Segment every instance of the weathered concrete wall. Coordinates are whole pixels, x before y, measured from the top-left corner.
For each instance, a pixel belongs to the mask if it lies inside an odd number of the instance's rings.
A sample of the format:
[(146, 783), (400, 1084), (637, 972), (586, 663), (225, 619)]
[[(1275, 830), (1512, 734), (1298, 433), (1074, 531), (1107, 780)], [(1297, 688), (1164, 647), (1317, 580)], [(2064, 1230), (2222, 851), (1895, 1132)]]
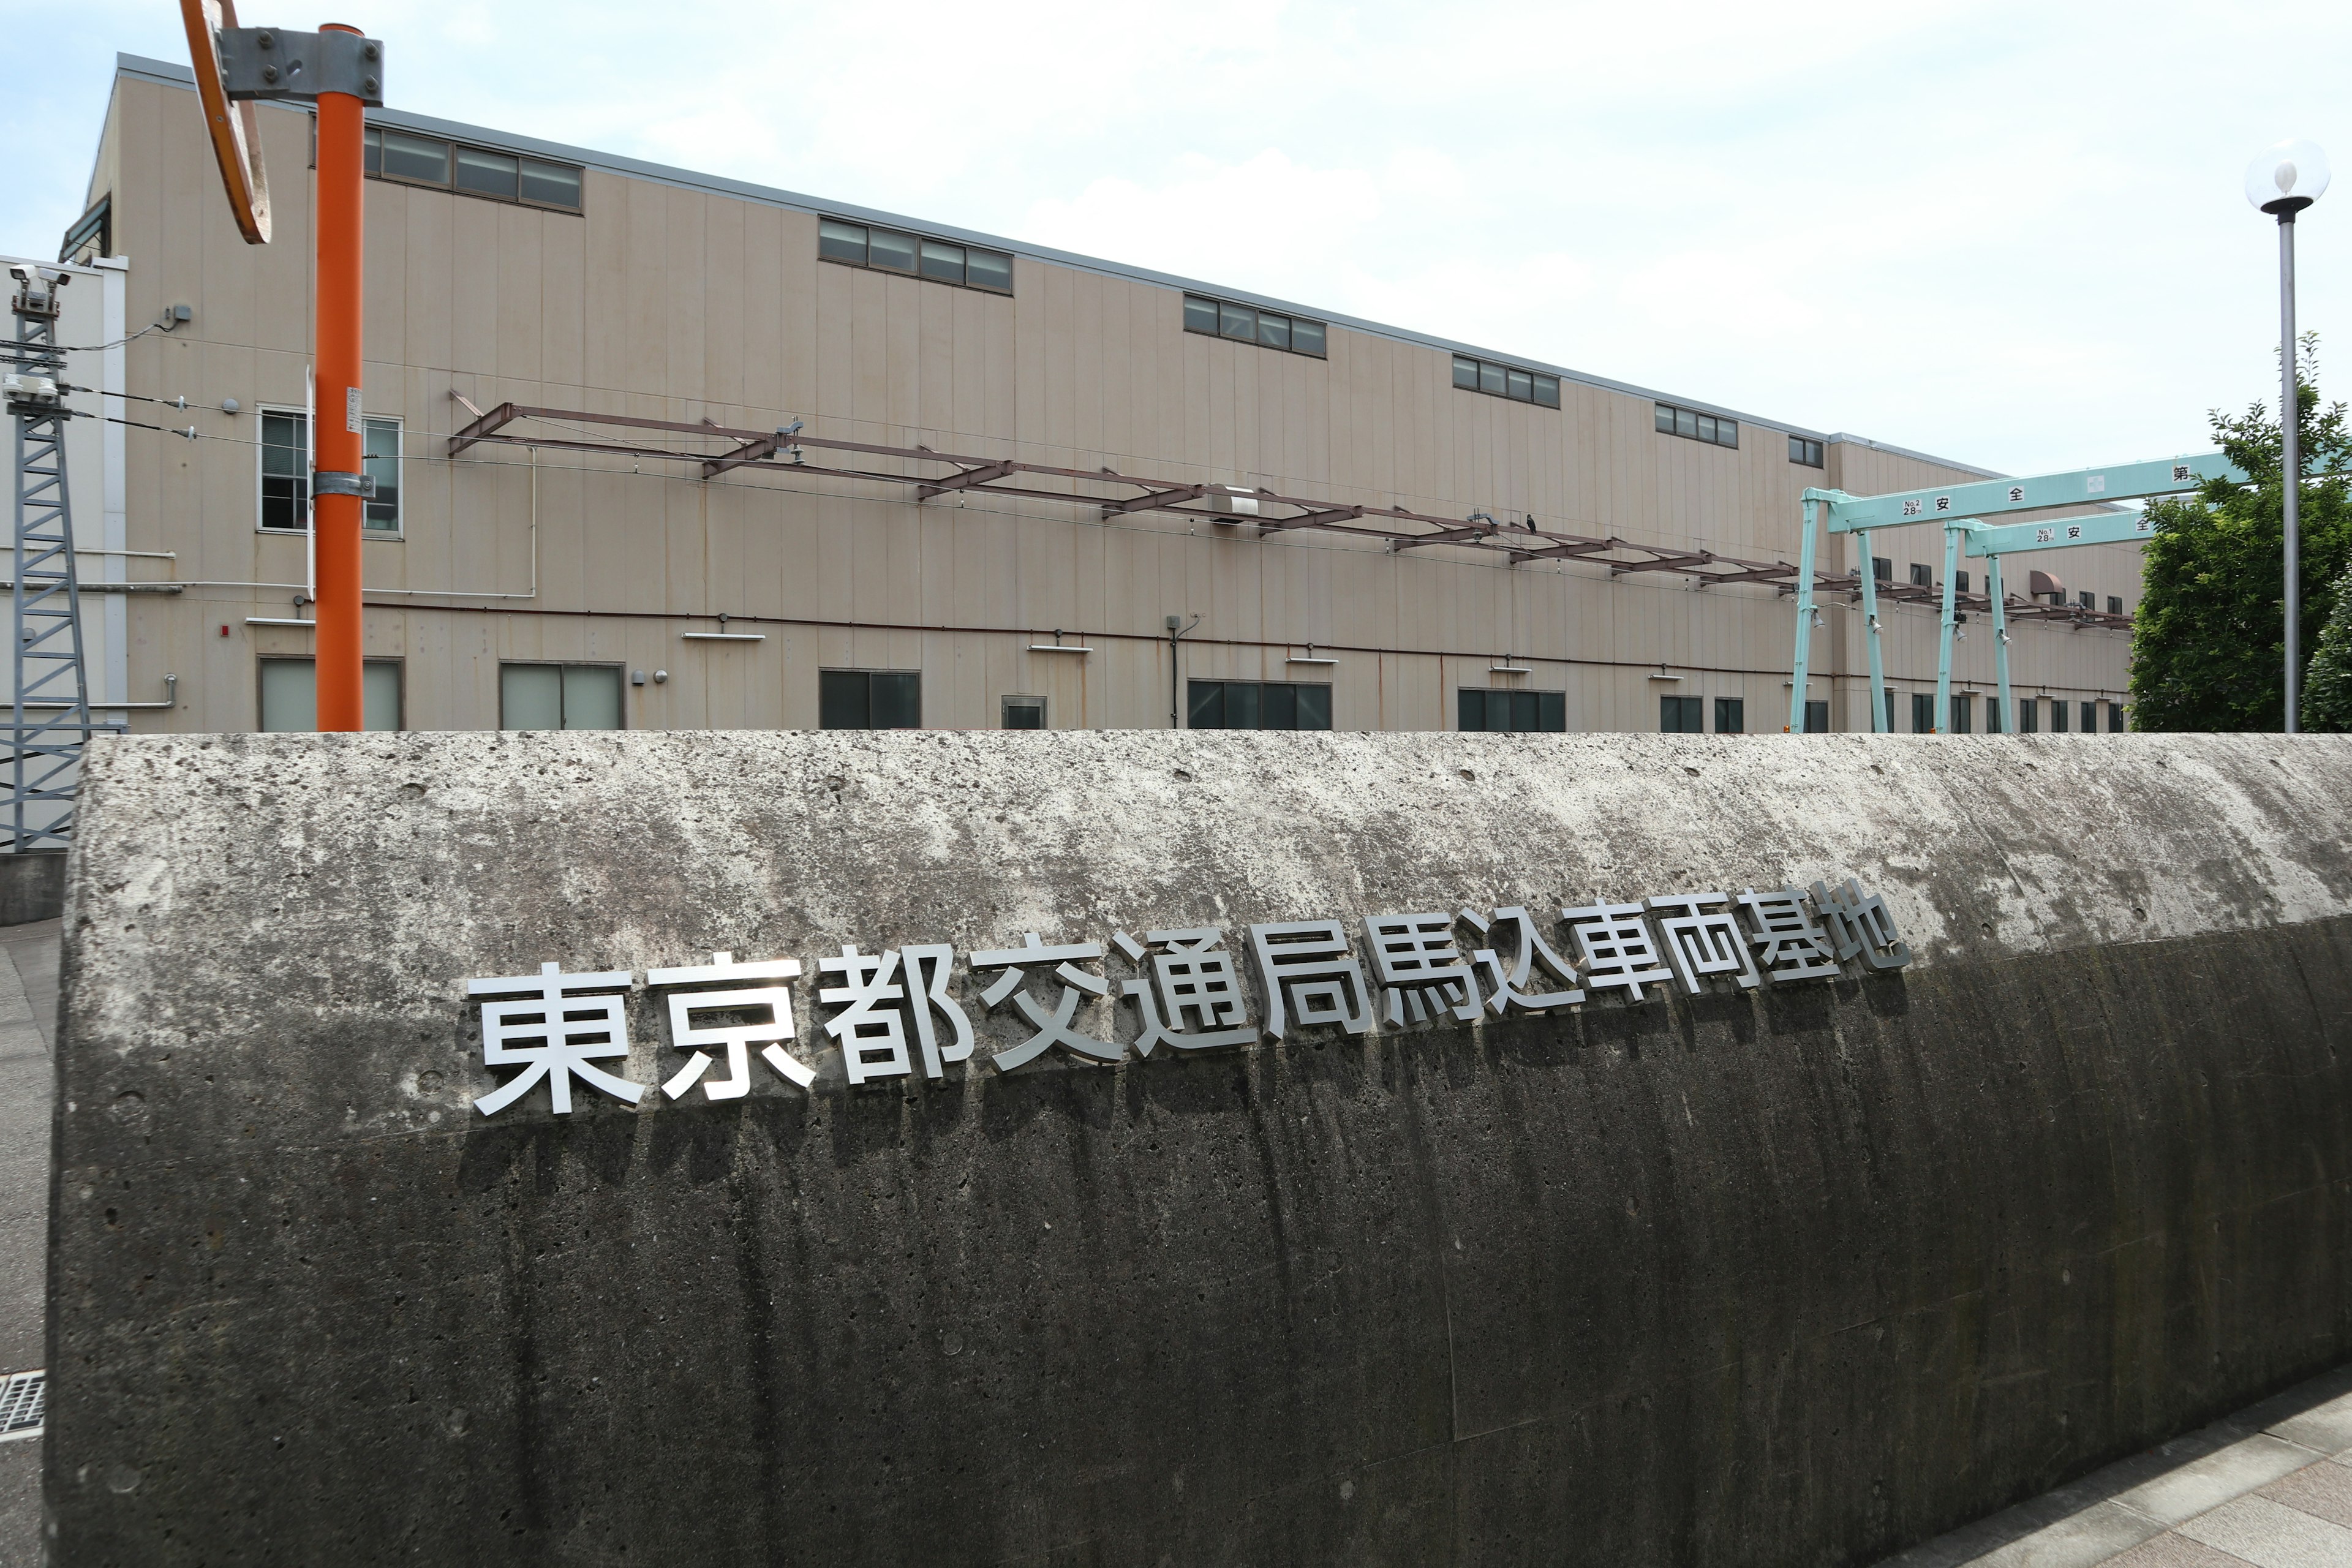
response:
[(58, 918), (62, 910), (65, 888), (65, 857), (62, 851), (53, 849), (0, 854), (0, 927)]
[[(98, 742), (70, 888), (52, 1260), (48, 1494), (58, 1563), (426, 1562), (1827, 1564), (1865, 1561), (2352, 1355), (2352, 743), (2328, 739), (926, 734), (261, 736)], [(541, 1088), (491, 1121), (468, 976), (821, 953), (936, 939), (968, 949), (1173, 926), (1422, 910), (1571, 902), (1850, 874), (1882, 890), (1920, 956), (1895, 975), (1349, 1039), (1324, 1033), (1226, 1055), (990, 1071), (898, 1091), (844, 1091), (799, 984), (811, 1094), (766, 1072), (740, 1101), (583, 1099), (559, 1120)], [(625, 1077), (652, 1085), (681, 1061), (640, 989)]]

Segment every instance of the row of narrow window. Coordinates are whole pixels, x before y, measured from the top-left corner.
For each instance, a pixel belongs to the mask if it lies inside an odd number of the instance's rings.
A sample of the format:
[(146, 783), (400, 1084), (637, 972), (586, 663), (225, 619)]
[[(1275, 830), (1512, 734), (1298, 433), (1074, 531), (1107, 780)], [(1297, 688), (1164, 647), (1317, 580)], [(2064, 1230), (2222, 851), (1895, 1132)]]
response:
[[(2123, 732), (2126, 727), (2126, 708), (2116, 701), (2080, 700), (2075, 704), (2082, 733), (2095, 732), (2102, 708), (2109, 732)], [(1935, 732), (1935, 699), (1932, 693), (1912, 694), (1912, 731), (1919, 734)], [(1956, 692), (1953, 696), (1953, 733), (1971, 733), (1975, 714), (1975, 696)], [(2030, 697), (2018, 699), (2018, 732), (2038, 732), (2043, 699)], [(1829, 703), (1824, 699), (1806, 701), (1804, 730), (1810, 733), (1829, 731)], [(2069, 700), (2047, 698), (2051, 733), (2069, 731)], [(1885, 692), (1886, 730), (1895, 731), (1898, 693)], [(1990, 699), (1985, 705), (1988, 732), (2000, 732), (2000, 715), (1998, 706)]]
[[(1660, 731), (1666, 732), (1705, 732), (1703, 700), (1696, 697), (1662, 697)], [(2126, 727), (2126, 709), (2120, 702), (2081, 700), (2074, 704), (2083, 733), (2098, 731), (2103, 709), (2108, 731), (2122, 732)], [(1714, 699), (1715, 731), (1724, 733), (1744, 732), (1744, 700), (1737, 698)], [(1922, 734), (1936, 731), (1934, 694), (1912, 694), (1912, 730)], [(1974, 724), (1976, 698), (1971, 694), (1954, 693), (1951, 698), (1953, 708), (1952, 733), (1970, 733)], [(2030, 697), (2018, 699), (2019, 731), (2037, 732), (2044, 699)], [(2052, 698), (2045, 700), (2051, 715), (2049, 729), (2053, 732), (2066, 732), (2069, 727), (2069, 700)], [(1825, 700), (1807, 703), (1807, 731), (1817, 732), (1828, 730), (1828, 705)], [(1995, 703), (1987, 700), (1985, 710), (1988, 732), (2000, 732), (2000, 712)], [(1886, 692), (1887, 729), (1895, 730), (1896, 692)]]
[[(365, 168), (370, 175), (529, 205), (578, 211), (581, 207), (582, 169), (390, 128), (372, 127), (365, 133)], [(1013, 257), (1003, 252), (865, 224), (827, 218), (819, 222), (819, 255), (824, 259), (1008, 295), (1013, 292)], [(1327, 356), (1327, 325), (1323, 321), (1189, 293), (1184, 298), (1184, 330), (1319, 358)], [(1556, 409), (1561, 405), (1559, 376), (1455, 354), (1452, 375), (1455, 387)], [(1656, 429), (1734, 448), (1738, 445), (1737, 419), (1657, 403)], [(1791, 435), (1790, 460), (1817, 468), (1823, 466), (1822, 442)]]
[(1013, 293), (1013, 258), (1008, 253), (869, 225), (827, 218), (819, 224), (819, 257), (827, 261), (899, 274), (1002, 294)]
[(1661, 402), (1654, 405), (1654, 424), (1658, 432), (1737, 449), (1738, 446), (1738, 423), (1736, 419)]
[[(622, 666), (598, 663), (508, 662), (500, 665), (499, 726), (503, 731), (625, 729)], [(1329, 684), (1193, 679), (1190, 684), (1191, 727), (1197, 729), (1260, 729), (1328, 731), (1331, 728)], [(917, 729), (922, 726), (921, 678), (918, 671), (827, 669), (819, 671), (819, 725), (827, 730)], [(289, 657), (259, 659), (259, 729), (266, 732), (302, 732), (316, 727), (315, 661)], [(402, 660), (369, 658), (363, 666), (363, 728), (395, 731), (404, 728)], [(1002, 698), (1002, 726), (1013, 730), (1046, 729), (1047, 700), (1040, 695), (1009, 695)]]
[[(1011, 257), (1005, 254), (840, 220), (821, 220), (819, 255), (824, 259), (886, 269), (1009, 294), (1013, 291)], [(1327, 322), (1203, 295), (1183, 295), (1183, 331), (1318, 358), (1328, 358)], [(1554, 409), (1562, 405), (1559, 376), (1456, 353), (1451, 362), (1454, 386)], [(1737, 419), (1656, 404), (1657, 429), (1735, 448), (1739, 445)], [(1790, 436), (1790, 461), (1822, 467), (1822, 442)]]
[[(1668, 695), (1661, 698), (1661, 731), (1697, 733), (1706, 731), (1705, 699)], [(1744, 699), (1717, 697), (1714, 700), (1714, 731), (1720, 733), (1745, 733)]]
[[(1739, 422), (1732, 416), (1712, 414), (1693, 408), (1660, 402), (1654, 404), (1654, 423), (1656, 432), (1736, 449), (1739, 447)], [(1825, 467), (1825, 445), (1821, 439), (1791, 434), (1787, 437), (1789, 462), (1817, 468)]]
[[(504, 730), (615, 730), (624, 728), (622, 668), (616, 665), (512, 662), (500, 665), (499, 727)], [(258, 660), (258, 728), (265, 732), (305, 732), (316, 730), (315, 662), (311, 658), (272, 657)], [(395, 732), (404, 729), (404, 660), (370, 658), (363, 662), (363, 729)]]
[[(2042, 730), (2042, 713), (2047, 708), (2049, 732), (2063, 733), (2070, 730), (2070, 709), (2081, 733), (2098, 732), (2104, 715), (2107, 732), (2124, 733), (2127, 720), (2126, 706), (2117, 701), (2032, 697), (2017, 699), (2017, 733), (2034, 733)], [(1936, 697), (1931, 693), (1911, 694), (1912, 732), (1928, 733), (1936, 731)], [(1976, 696), (1957, 692), (1951, 696), (1951, 733), (1972, 733), (1976, 716)], [(2000, 733), (2001, 712), (1996, 700), (1989, 698), (1984, 704), (1986, 732)], [(1895, 730), (1896, 692), (1886, 692), (1887, 729)]]
[(1264, 347), (1320, 358), (1327, 356), (1326, 324), (1321, 321), (1200, 295), (1185, 294), (1183, 300), (1183, 325), (1186, 331), (1256, 343)]
[[(1909, 567), (1909, 585), (1933, 591), (1937, 587), (1935, 570), (1931, 564), (1914, 563)], [(1882, 583), (1892, 583), (1894, 563), (1889, 558), (1873, 557), (1874, 578)], [(2076, 590), (2074, 605), (2082, 609), (2095, 611), (2099, 610), (2100, 595), (2092, 590)], [(1955, 569), (1952, 579), (1955, 594), (1966, 595), (1971, 593), (1972, 575), (1969, 571)], [(2069, 602), (2063, 591), (2051, 591), (2032, 597), (2057, 606), (2066, 605)], [(2119, 616), (2125, 613), (2123, 597), (2110, 595), (2105, 596), (2105, 614)]]
[[(510, 662), (501, 664), (499, 724), (502, 731), (624, 729), (623, 668), (608, 664)], [(1189, 725), (1195, 730), (1331, 730), (1331, 687), (1328, 684), (1199, 679), (1189, 681)], [(919, 671), (826, 669), (820, 671), (820, 728), (846, 730), (913, 729), (922, 726)], [(1465, 732), (1564, 732), (1565, 691), (1463, 688), (1458, 690), (1458, 728)], [(266, 732), (313, 731), (316, 723), (315, 664), (308, 658), (264, 658), (259, 662), (259, 728)], [(2068, 732), (2071, 719), (2083, 733), (2125, 731), (2127, 712), (2121, 702), (2026, 697), (2018, 700), (2018, 731), (2038, 732), (2046, 705), (2050, 732)], [(404, 729), (402, 660), (369, 659), (362, 674), (364, 729), (387, 731)], [(1661, 731), (1706, 733), (1706, 699), (1666, 695), (1661, 699)], [(1003, 729), (1046, 729), (1047, 700), (1041, 695), (1007, 695), (1001, 700)], [(1743, 698), (1712, 699), (1713, 732), (1745, 733)], [(1925, 734), (1937, 730), (1933, 693), (1911, 695), (1912, 731)], [(1951, 732), (1970, 733), (1977, 715), (1974, 694), (1953, 694)], [(1807, 731), (1828, 730), (1828, 702), (1807, 703)], [(1989, 700), (1984, 706), (1988, 731), (1999, 732), (2000, 710)], [(1886, 693), (1887, 729), (1895, 729), (1897, 693)]]
[(1559, 377), (1457, 354), (1453, 357), (1453, 384), (1457, 388), (1480, 392), (1486, 395), (1557, 408), (1561, 405)]
[(368, 175), (403, 183), (427, 185), (521, 205), (577, 211), (582, 207), (582, 170), (578, 167), (383, 127), (369, 127), (364, 133), (363, 168)]

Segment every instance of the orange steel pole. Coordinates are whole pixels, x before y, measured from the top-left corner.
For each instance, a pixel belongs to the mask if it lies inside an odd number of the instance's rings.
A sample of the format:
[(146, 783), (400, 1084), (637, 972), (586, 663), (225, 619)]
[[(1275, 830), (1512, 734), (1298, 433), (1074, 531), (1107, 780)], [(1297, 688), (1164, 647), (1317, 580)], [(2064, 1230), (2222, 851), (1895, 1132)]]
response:
[[(315, 468), (320, 472), (356, 476), (363, 472), (362, 347), (363, 120), (362, 100), (345, 92), (320, 92), (317, 99), (316, 430), (313, 435)], [(318, 731), (358, 731), (363, 727), (361, 542), (364, 500), (355, 493), (318, 493), (314, 485), (312, 507), (316, 571), (316, 713)], [(358, 28), (331, 24), (322, 30), (358, 34)]]

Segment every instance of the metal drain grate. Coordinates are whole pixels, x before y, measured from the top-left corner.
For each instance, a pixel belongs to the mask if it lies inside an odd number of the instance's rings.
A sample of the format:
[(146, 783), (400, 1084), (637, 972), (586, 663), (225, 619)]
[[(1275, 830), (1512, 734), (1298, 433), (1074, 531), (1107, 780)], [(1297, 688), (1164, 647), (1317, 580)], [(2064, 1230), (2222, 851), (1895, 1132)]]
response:
[(46, 1374), (43, 1369), (6, 1375), (0, 1383), (0, 1442), (38, 1436), (43, 1429), (46, 1407)]

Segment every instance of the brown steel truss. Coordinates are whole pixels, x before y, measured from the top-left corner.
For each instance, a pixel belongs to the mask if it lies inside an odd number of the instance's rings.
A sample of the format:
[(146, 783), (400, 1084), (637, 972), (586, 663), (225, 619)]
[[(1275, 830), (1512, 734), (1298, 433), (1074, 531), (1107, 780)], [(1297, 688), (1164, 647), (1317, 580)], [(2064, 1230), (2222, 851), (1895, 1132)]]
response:
[[(698, 465), (704, 479), (739, 469), (782, 470), (799, 475), (914, 488), (918, 503), (946, 494), (1001, 496), (1094, 509), (1101, 518), (1148, 511), (1254, 529), (1260, 534), (1306, 530), (1381, 540), (1391, 552), (1440, 544), (1501, 554), (1513, 564), (1539, 560), (1580, 560), (1607, 567), (1612, 574), (1658, 573), (1689, 577), (1696, 586), (1758, 583), (1792, 594), (1800, 569), (1786, 561), (1759, 562), (1692, 550), (1498, 522), (1482, 513), (1452, 518), (1208, 482), (1151, 479), (1103, 468), (1091, 470), (802, 434), (801, 425), (762, 430), (502, 403), (486, 412), (453, 392), (472, 419), (449, 437), (448, 457), (480, 444), (543, 447)], [(519, 434), (509, 427), (522, 422), (606, 427), (733, 443), (726, 451), (541, 429)], [(2086, 626), (2129, 628), (2131, 616), (2011, 599), (2011, 618), (2067, 621)], [(1859, 595), (1859, 576), (1816, 571), (1816, 591)], [(1940, 603), (1936, 591), (1881, 584), (1879, 596), (1900, 602)], [(809, 461), (811, 452), (845, 455), (850, 463)], [(1961, 606), (1990, 609), (1988, 597), (1963, 595)], [(885, 458), (898, 468), (853, 466), (856, 458)]]

